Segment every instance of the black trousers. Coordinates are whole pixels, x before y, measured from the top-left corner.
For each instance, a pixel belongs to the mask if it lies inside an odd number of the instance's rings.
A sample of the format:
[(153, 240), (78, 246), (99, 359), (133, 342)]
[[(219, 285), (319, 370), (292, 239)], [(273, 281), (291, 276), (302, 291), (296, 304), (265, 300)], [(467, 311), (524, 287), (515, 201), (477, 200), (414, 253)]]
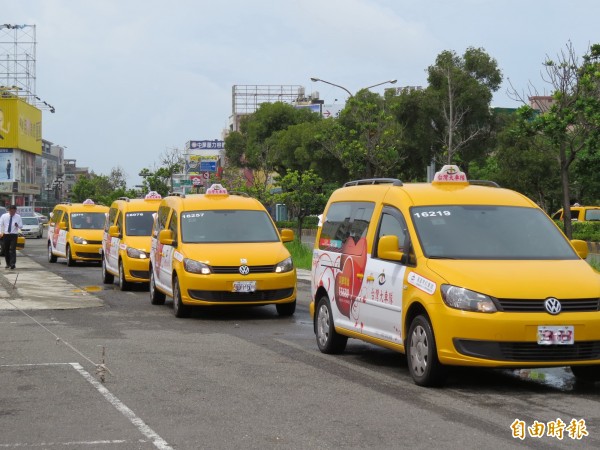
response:
[(11, 267), (16, 265), (16, 251), (18, 234), (8, 234), (8, 233), (3, 236), (4, 255), (5, 257), (6, 265)]

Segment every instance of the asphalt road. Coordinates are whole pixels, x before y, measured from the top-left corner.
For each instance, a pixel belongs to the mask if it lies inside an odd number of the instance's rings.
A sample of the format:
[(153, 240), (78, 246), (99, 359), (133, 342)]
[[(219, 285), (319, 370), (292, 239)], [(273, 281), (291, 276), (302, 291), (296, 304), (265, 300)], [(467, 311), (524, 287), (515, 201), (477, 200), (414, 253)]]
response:
[[(185, 449), (469, 448), (600, 448), (600, 386), (577, 386), (568, 369), (505, 371), (470, 369), (454, 369), (445, 388), (425, 389), (413, 385), (403, 355), (352, 340), (342, 356), (323, 355), (318, 351), (308, 313), (309, 283), (299, 279), (299, 305), (293, 318), (280, 318), (273, 307), (197, 310), (190, 319), (175, 319), (169, 299), (163, 306), (151, 306), (148, 291), (141, 286), (127, 293), (101, 283), (101, 270), (98, 264), (81, 264), (68, 268), (64, 260), (48, 264), (44, 240), (28, 240), (17, 261), (17, 270), (0, 272), (0, 421), (0, 448)], [(551, 436), (515, 438), (510, 424), (556, 424), (557, 418), (581, 432), (581, 439)]]

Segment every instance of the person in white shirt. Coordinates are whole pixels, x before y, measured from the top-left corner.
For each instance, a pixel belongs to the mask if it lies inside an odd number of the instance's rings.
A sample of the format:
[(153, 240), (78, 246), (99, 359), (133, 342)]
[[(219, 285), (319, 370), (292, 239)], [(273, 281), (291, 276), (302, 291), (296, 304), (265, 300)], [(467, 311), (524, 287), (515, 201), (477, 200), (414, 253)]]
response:
[(16, 205), (11, 205), (8, 212), (4, 214), (0, 217), (0, 236), (3, 240), (4, 253), (6, 264), (6, 269), (15, 269), (16, 261), (16, 250), (18, 234), (22, 227), (23, 226), (21, 216), (17, 213), (17, 209)]

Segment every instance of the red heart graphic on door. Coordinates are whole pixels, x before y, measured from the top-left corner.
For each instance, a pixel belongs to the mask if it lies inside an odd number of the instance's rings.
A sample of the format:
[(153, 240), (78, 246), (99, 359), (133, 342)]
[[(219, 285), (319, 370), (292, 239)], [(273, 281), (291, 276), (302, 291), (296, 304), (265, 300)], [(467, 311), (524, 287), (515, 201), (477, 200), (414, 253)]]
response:
[(350, 238), (344, 243), (342, 250), (342, 255), (340, 259), (340, 263), (341, 271), (337, 274), (335, 284), (336, 300), (338, 304), (338, 308), (344, 316), (350, 317), (350, 309), (360, 291), (362, 284), (367, 258), (367, 247), (365, 238), (361, 238), (355, 244), (354, 239)]

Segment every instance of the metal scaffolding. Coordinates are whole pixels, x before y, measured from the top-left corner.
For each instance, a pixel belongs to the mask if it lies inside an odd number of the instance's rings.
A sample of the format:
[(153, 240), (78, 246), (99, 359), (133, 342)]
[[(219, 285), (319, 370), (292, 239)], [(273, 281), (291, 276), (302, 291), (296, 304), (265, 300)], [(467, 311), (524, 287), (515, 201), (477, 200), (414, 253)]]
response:
[(41, 101), (36, 95), (36, 25), (22, 25), (0, 24), (0, 90), (22, 98), (29, 103), (35, 106)]

